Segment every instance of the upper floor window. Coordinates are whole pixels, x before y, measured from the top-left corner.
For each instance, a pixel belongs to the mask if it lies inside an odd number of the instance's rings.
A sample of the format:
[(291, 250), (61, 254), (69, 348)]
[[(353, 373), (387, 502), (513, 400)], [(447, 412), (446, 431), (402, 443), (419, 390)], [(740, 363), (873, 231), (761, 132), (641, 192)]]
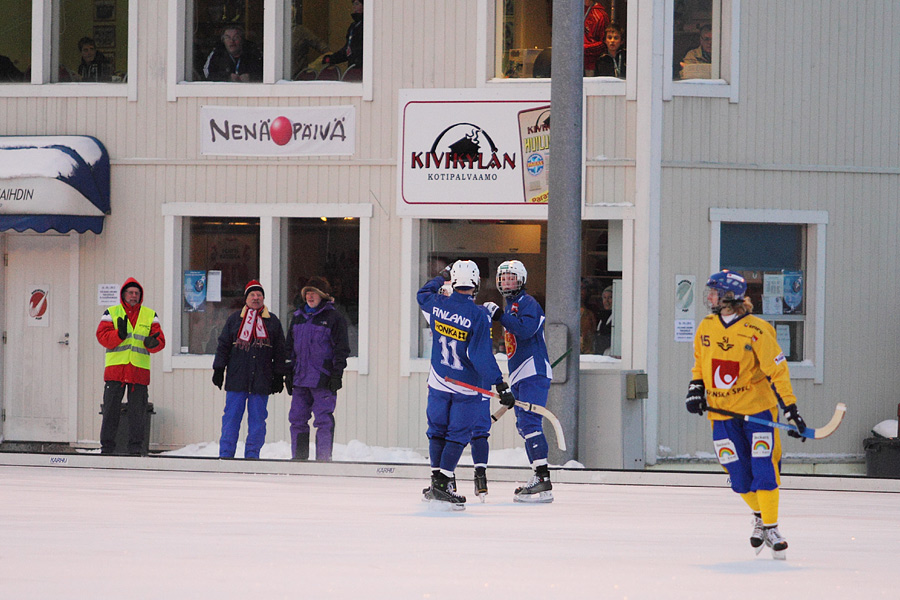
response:
[[(126, 83), (129, 64), (129, 24), (130, 0), (5, 0), (3, 4), (5, 25), (0, 47), (0, 83), (30, 82), (34, 84), (47, 83)], [(33, 47), (42, 48), (40, 64), (32, 64)], [(39, 18), (47, 26), (40, 28), (33, 28), (34, 18)], [(33, 39), (32, 32), (38, 31), (38, 37)]]
[[(498, 78), (549, 78), (551, 74), (552, 0), (496, 0), (497, 44), (494, 76)], [(584, 52), (584, 77), (609, 77), (626, 79), (627, 0), (584, 0), (584, 28), (583, 32)]]
[(740, 0), (666, 0), (667, 23), (666, 65), (671, 65), (671, 71), (665, 78), (664, 97), (668, 99), (675, 95), (729, 97), (733, 102), (737, 102), (738, 48)]
[[(187, 0), (184, 80), (197, 82), (270, 83), (277, 81), (361, 81), (364, 55), (363, 32), (364, 0)], [(267, 62), (274, 66), (274, 78), (269, 82), (263, 67)], [(269, 20), (264, 17), (268, 10), (283, 17)]]

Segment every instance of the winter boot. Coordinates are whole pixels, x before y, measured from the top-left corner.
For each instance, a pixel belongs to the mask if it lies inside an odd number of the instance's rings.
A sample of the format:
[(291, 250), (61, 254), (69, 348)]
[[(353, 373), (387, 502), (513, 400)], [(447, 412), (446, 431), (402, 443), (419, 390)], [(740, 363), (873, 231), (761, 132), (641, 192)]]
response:
[(488, 490), (486, 472), (485, 467), (476, 467), (474, 473), (474, 481), (475, 493), (484, 503)]
[(772, 549), (773, 558), (783, 560), (786, 558), (785, 551), (787, 549), (788, 545), (787, 541), (783, 538), (777, 528), (777, 524), (764, 527), (764, 544)]
[(309, 452), (310, 432), (298, 433), (295, 443), (294, 455), (292, 460), (297, 461), (305, 461), (309, 459)]
[(455, 480), (438, 471), (432, 478), (432, 485), (430, 491), (430, 500), (448, 504), (452, 510), (464, 510), (464, 506), (466, 498), (456, 493)]
[(755, 550), (756, 554), (758, 554), (762, 551), (764, 544), (765, 533), (763, 524), (760, 513), (753, 513), (753, 530), (750, 539), (750, 544)]
[(553, 501), (552, 486), (549, 469), (547, 465), (541, 465), (536, 468), (532, 477), (524, 486), (520, 487), (515, 490), (514, 501), (518, 502), (539, 503), (549, 503)]

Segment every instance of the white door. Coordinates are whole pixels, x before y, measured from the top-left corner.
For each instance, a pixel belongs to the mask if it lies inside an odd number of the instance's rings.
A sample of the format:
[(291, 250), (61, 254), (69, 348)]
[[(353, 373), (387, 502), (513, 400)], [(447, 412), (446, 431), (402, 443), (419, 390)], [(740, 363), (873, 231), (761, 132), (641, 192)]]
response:
[(3, 405), (6, 417), (3, 427), (3, 439), (10, 441), (73, 442), (76, 437), (77, 404), (76, 351), (78, 237), (45, 233), (41, 234), (8, 234), (5, 291), (5, 342), (3, 346)]

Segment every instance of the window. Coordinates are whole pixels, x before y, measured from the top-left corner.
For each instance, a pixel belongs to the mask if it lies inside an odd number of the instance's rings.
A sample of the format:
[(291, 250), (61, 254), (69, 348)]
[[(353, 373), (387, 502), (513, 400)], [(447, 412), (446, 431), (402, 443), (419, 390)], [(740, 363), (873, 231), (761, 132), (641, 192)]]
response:
[(184, 288), (182, 293), (181, 354), (215, 354), (218, 336), (229, 315), (244, 305), (243, 290), (250, 280), (259, 279), (260, 237), (260, 219), (226, 219), (211, 217), (189, 217), (183, 228), (182, 251), (182, 280)]
[[(520, 260), (528, 270), (527, 290), (545, 310), (547, 273), (546, 251), (547, 221), (509, 220), (441, 220), (422, 220), (419, 241), (420, 264), (416, 270), (418, 286), (433, 277), (452, 261), (462, 258), (475, 261), (479, 267), (481, 282), (476, 301), (480, 304), (492, 301), (503, 307), (503, 299), (497, 290), (494, 278), (499, 265), (506, 260)], [(620, 346), (613, 342), (613, 329), (621, 327), (621, 318), (612, 303), (612, 289), (604, 303), (604, 292), (622, 277), (618, 260), (610, 257), (610, 245), (622, 242), (607, 221), (582, 221), (582, 330), (581, 354), (604, 354), (617, 356), (621, 353)], [(424, 319), (418, 318), (417, 357), (430, 358), (431, 344), (430, 331)], [(495, 353), (505, 353), (502, 327), (494, 322), (492, 332)], [(604, 327), (598, 331), (602, 315)]]
[[(137, 0), (4, 0), (3, 5), (3, 35), (0, 41), (0, 84), (26, 82), (32, 84), (28, 86), (4, 86), (1, 94), (9, 96), (126, 96), (132, 100), (136, 99), (136, 86), (128, 81), (128, 72), (133, 69), (136, 59), (129, 50), (129, 41), (137, 27), (134, 7)], [(32, 56), (37, 53), (42, 59), (32, 65)], [(44, 23), (46, 27), (35, 27), (34, 18)], [(42, 86), (49, 83), (77, 85)]]
[(737, 99), (740, 0), (667, 0), (666, 5), (668, 18), (665, 65), (671, 65), (671, 73), (666, 74), (664, 96), (668, 100), (674, 95), (728, 97), (735, 103)]
[(362, 82), (365, 50), (363, 21), (364, 3), (360, 0), (183, 0), (186, 10), (184, 36), (184, 65), (179, 80), (193, 82), (268, 83), (292, 81), (327, 83), (341, 82), (356, 83)]
[(281, 290), (287, 290), (282, 296), (281, 307), (278, 313), (286, 327), (290, 320), (289, 314), (306, 303), (300, 291), (311, 277), (324, 277), (331, 286), (331, 294), (335, 299), (335, 307), (347, 319), (351, 356), (358, 356), (360, 297), (359, 286), (360, 218), (346, 217), (337, 219), (317, 218), (287, 220), (287, 258)]
[(779, 343), (788, 359), (792, 377), (821, 378), (823, 349), (825, 228), (828, 214), (815, 211), (771, 211), (712, 209), (714, 249), (714, 270), (727, 269), (741, 273), (748, 282), (748, 294), (754, 305), (754, 314), (770, 322), (775, 327)]
[[(550, 77), (552, 14), (552, 2), (548, 0), (496, 0), (497, 27), (494, 77), (512, 79)], [(585, 0), (585, 77), (625, 78), (625, 49), (627, 34), (627, 0)], [(609, 35), (611, 44), (619, 45), (610, 53), (606, 42)], [(606, 31), (610, 24), (614, 25), (612, 31)]]
[(165, 300), (160, 313), (169, 342), (163, 352), (164, 369), (209, 369), (209, 354), (215, 353), (218, 336), (229, 315), (244, 305), (243, 291), (250, 280), (259, 279), (265, 290), (266, 304), (286, 327), (300, 301), (299, 292), (312, 275), (329, 280), (337, 309), (348, 319), (351, 353), (347, 368), (367, 374), (368, 305), (360, 300), (369, 297), (369, 269), (361, 267), (367, 265), (372, 204), (221, 204), (169, 203), (162, 206), (167, 247), (171, 248), (165, 267)]
[(25, 83), (29, 80), (31, 57), (31, 47), (32, 15), (31, 0), (9, 0), (3, 3), (4, 9), (4, 22), (0, 39), (0, 84), (17, 83)]

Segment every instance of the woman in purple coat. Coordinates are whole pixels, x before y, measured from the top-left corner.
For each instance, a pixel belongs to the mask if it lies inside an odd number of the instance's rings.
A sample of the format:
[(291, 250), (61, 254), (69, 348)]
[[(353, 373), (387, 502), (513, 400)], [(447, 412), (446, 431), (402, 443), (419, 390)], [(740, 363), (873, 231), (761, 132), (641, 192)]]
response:
[(323, 277), (312, 277), (300, 292), (305, 304), (295, 311), (287, 332), (287, 340), (292, 368), (292, 376), (286, 379), (287, 392), (293, 396), (289, 416), (292, 445), (292, 456), (294, 460), (305, 460), (309, 459), (310, 419), (314, 415), (313, 425), (316, 429), (316, 461), (330, 461), (332, 457), (334, 422), (337, 392), (342, 386), (342, 377), (350, 351), (347, 320), (335, 309), (329, 283)]

